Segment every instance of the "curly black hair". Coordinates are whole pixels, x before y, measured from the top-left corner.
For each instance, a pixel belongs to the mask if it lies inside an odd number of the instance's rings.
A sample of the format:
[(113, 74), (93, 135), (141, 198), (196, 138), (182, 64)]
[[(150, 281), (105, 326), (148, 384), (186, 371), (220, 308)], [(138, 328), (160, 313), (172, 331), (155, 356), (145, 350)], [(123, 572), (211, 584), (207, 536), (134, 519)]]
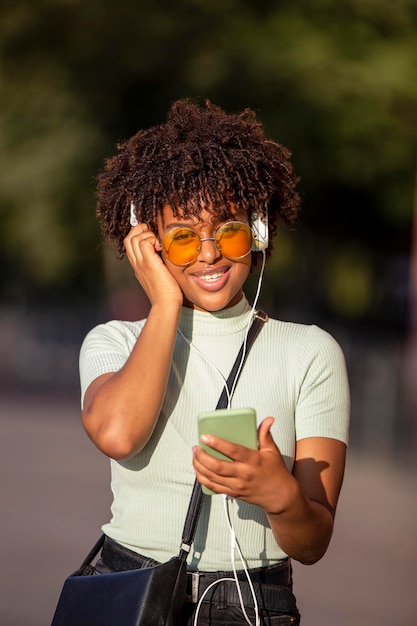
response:
[[(160, 211), (168, 204), (175, 213), (179, 208), (185, 217), (198, 217), (203, 208), (215, 214), (219, 221), (232, 218), (232, 206), (247, 212), (249, 220), (254, 212), (262, 216), (268, 215), (269, 230), (271, 240), (280, 224), (293, 225), (298, 213), (301, 198), (295, 189), (299, 179), (294, 174), (289, 150), (280, 144), (268, 139), (254, 112), (248, 108), (237, 114), (228, 114), (208, 100), (201, 105), (187, 98), (172, 103), (165, 123), (137, 132), (134, 136), (118, 145), (118, 153), (106, 161), (105, 168), (97, 177), (97, 211), (106, 243), (116, 244), (122, 257), (124, 252), (123, 241), (130, 228), (130, 202), (134, 203), (138, 220), (146, 223), (152, 230), (156, 230), (156, 220)], [(271, 243), (267, 252), (271, 251)]]

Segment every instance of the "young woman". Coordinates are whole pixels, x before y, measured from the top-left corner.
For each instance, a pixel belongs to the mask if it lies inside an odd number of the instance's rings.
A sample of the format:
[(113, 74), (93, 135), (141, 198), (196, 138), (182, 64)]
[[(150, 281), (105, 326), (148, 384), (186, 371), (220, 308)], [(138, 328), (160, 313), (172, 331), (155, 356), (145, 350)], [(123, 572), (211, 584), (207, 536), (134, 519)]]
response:
[[(106, 241), (117, 244), (120, 254), (126, 253), (137, 279), (151, 302), (147, 319), (134, 322), (112, 321), (90, 331), (83, 344), (80, 359), (84, 427), (95, 445), (111, 459), (113, 500), (111, 520), (103, 526), (107, 539), (97, 568), (100, 572), (129, 569), (167, 560), (176, 554), (194, 478), (218, 495), (206, 497), (189, 561), (189, 571), (199, 572), (199, 585), (193, 599), (184, 605), (182, 625), (299, 624), (299, 615), (292, 592), (291, 559), (312, 565), (325, 554), (332, 534), (336, 506), (343, 479), (348, 428), (349, 394), (344, 359), (336, 340), (319, 328), (270, 319), (265, 323), (248, 356), (230, 402), (231, 408), (254, 407), (258, 421), (258, 449), (251, 449), (205, 434), (201, 442), (231, 458), (233, 462), (216, 459), (198, 446), (197, 417), (200, 412), (214, 409), (254, 314), (242, 290), (252, 266), (272, 253), (272, 240), (279, 226), (295, 222), (300, 202), (288, 150), (266, 137), (252, 110), (231, 116), (207, 101), (203, 106), (184, 100), (173, 103), (165, 123), (139, 132), (121, 145), (98, 178), (97, 207)], [(233, 578), (229, 530), (225, 502), (244, 561), (236, 566), (242, 600), (233, 580), (220, 582), (204, 595), (196, 617), (197, 603), (210, 583), (221, 578)], [(269, 230), (269, 244), (262, 243), (254, 230), (261, 225)], [(256, 587), (255, 603), (245, 569)]]

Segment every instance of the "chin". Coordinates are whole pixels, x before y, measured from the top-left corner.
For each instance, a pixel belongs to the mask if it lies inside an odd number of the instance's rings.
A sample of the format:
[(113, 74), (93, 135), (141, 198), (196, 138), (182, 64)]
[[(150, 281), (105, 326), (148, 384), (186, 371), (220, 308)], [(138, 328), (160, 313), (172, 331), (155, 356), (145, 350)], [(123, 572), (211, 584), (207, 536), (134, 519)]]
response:
[(209, 312), (217, 312), (229, 308), (233, 306), (239, 302), (243, 296), (242, 292), (229, 298), (219, 297), (208, 298), (200, 299), (196, 298), (192, 300), (184, 296), (184, 306), (198, 310)]

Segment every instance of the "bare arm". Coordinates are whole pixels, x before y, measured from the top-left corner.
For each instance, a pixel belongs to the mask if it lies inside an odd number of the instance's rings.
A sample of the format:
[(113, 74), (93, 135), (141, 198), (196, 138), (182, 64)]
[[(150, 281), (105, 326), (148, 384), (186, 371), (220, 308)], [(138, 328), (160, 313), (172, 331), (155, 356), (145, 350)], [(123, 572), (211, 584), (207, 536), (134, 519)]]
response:
[(306, 439), (297, 442), (296, 458), (292, 476), (286, 478), (286, 494), (287, 500), (277, 501), (267, 513), (270, 524), (277, 542), (288, 555), (305, 564), (312, 564), (318, 561), (326, 552), (332, 535), (337, 503), (344, 475), (346, 448), (345, 444), (337, 440), (317, 437)]
[(142, 285), (151, 302), (151, 308), (147, 320), (129, 357), (120, 371), (101, 375), (89, 385), (85, 395), (82, 416), (83, 425), (91, 439), (102, 452), (115, 459), (127, 459), (141, 450), (153, 432), (165, 394), (179, 317), (182, 304), (182, 294), (177, 284), (155, 251), (156, 237), (142, 224), (132, 229), (125, 241), (126, 252), (138, 280)]

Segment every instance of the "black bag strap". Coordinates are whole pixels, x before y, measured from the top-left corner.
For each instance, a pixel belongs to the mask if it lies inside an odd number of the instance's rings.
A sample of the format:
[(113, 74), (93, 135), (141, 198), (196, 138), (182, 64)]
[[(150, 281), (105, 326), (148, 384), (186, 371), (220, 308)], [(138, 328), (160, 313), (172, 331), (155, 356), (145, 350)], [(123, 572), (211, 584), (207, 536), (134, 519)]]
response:
[[(198, 521), (202, 508), (204, 497), (200, 484), (195, 480), (187, 512), (183, 530), (179, 557), (184, 560), (186, 559), (193, 543)], [(244, 363), (255, 340), (263, 325), (268, 319), (267, 314), (260, 310), (254, 313), (254, 317), (250, 328), (246, 338), (241, 347), (231, 371), (226, 382), (227, 390), (230, 392), (240, 376)], [(106, 535), (103, 533), (84, 560), (79, 569), (81, 569), (89, 565), (98, 554), (105, 542)], [(224, 388), (217, 404), (216, 409), (226, 408), (227, 405), (228, 395), (226, 388)]]
[[(240, 349), (231, 371), (226, 382), (227, 390), (224, 388), (217, 404), (216, 409), (226, 408), (228, 401), (228, 394), (236, 383), (240, 375), (245, 361), (253, 344), (263, 325), (268, 319), (267, 314), (260, 310), (255, 312), (253, 320), (247, 336)], [(183, 529), (181, 546), (179, 557), (186, 559), (191, 548), (194, 538), (204, 499), (204, 495), (200, 484), (195, 480), (191, 497), (189, 504)]]
[(79, 570), (81, 570), (87, 566), (91, 564), (91, 563), (98, 554), (103, 547), (105, 540), (106, 536), (103, 532), (99, 538), (90, 551), (80, 566)]

